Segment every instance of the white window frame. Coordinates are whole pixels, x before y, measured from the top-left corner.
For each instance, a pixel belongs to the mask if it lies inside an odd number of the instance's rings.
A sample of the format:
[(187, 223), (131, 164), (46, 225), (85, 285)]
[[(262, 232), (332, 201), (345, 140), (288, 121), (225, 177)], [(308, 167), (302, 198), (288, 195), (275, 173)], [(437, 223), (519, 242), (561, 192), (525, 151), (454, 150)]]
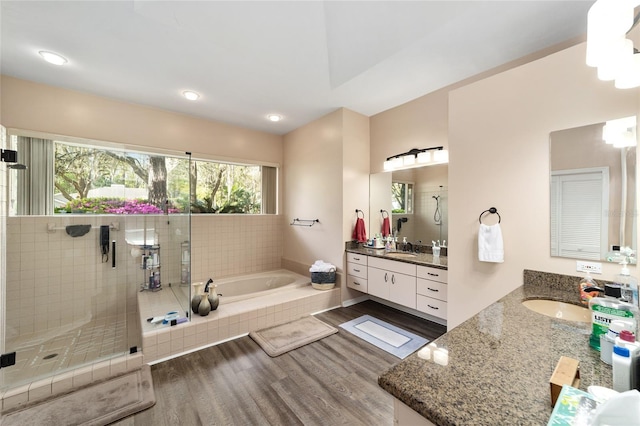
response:
[[(550, 200), (550, 207), (551, 215), (550, 222), (551, 256), (555, 256), (594, 260), (601, 260), (605, 258), (608, 250), (608, 222), (607, 213), (609, 209), (609, 167), (596, 167), (576, 169), (552, 171), (551, 175)], [(562, 211), (565, 201), (573, 203), (572, 208), (581, 209), (580, 215), (584, 221), (580, 223), (569, 223), (570, 227), (564, 227), (562, 223), (568, 220), (567, 215), (572, 215), (572, 210), (566, 214)], [(589, 223), (597, 226), (592, 230), (598, 234), (591, 244), (577, 244), (572, 242), (581, 239), (578, 228), (582, 231)], [(565, 193), (563, 183), (579, 183), (571, 189), (583, 191), (576, 193)]]

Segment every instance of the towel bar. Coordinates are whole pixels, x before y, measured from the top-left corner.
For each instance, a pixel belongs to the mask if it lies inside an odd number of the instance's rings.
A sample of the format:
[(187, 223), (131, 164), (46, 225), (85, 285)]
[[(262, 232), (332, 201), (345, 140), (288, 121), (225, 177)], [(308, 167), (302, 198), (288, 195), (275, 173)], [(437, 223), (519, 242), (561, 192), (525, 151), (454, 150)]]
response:
[(310, 227), (314, 225), (316, 223), (320, 223), (319, 219), (308, 220), (306, 219), (301, 219), (295, 218), (290, 224), (290, 225), (295, 226), (306, 226)]

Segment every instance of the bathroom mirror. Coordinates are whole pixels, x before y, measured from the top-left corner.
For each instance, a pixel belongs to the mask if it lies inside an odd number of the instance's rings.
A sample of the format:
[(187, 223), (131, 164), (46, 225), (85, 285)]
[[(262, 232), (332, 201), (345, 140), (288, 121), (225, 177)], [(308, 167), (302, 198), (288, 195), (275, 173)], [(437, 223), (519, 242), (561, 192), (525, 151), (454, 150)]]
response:
[[(618, 262), (622, 260), (619, 247), (630, 247), (634, 252), (637, 248), (636, 149), (636, 130), (635, 117), (629, 117), (624, 120), (617, 120), (551, 132), (550, 137), (550, 246), (551, 256), (602, 261)], [(635, 255), (631, 262), (635, 263)]]
[[(382, 231), (383, 218), (388, 212), (393, 232), (399, 230), (397, 234), (400, 242), (405, 236), (409, 242), (414, 243), (420, 241), (426, 245), (430, 245), (432, 241), (444, 241), (448, 239), (448, 164), (440, 164), (410, 169), (378, 173), (370, 175), (370, 215), (368, 236), (372, 236)], [(396, 195), (404, 198), (394, 203), (392, 187), (395, 183), (396, 188), (404, 187), (411, 190), (402, 192), (398, 191)], [(393, 212), (395, 206), (411, 207), (413, 212)], [(413, 192), (411, 198), (409, 192)]]

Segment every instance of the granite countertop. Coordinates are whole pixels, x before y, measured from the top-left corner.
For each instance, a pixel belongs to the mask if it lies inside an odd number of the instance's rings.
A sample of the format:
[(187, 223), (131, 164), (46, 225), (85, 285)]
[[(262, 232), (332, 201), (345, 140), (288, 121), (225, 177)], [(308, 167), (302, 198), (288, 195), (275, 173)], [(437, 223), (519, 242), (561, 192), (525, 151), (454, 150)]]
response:
[(388, 253), (397, 252), (403, 253), (397, 250), (388, 251), (384, 249), (377, 249), (364, 247), (353, 244), (354, 245), (347, 245), (345, 250), (348, 252), (357, 253), (369, 256), (383, 258), (395, 261), (433, 267), (440, 269), (448, 269), (447, 256), (433, 256), (433, 254), (424, 252), (414, 253), (416, 256), (408, 259), (396, 257), (386, 256)]
[(579, 278), (564, 283), (559, 279), (548, 281), (543, 284), (535, 280), (545, 274), (525, 270), (525, 284), (434, 341), (437, 346), (448, 350), (448, 364), (444, 366), (420, 358), (414, 353), (382, 374), (377, 381), (381, 387), (436, 425), (545, 425), (552, 412), (549, 380), (561, 355), (576, 359), (580, 362), (580, 389), (585, 390), (590, 384), (612, 388), (612, 368), (600, 360), (600, 353), (589, 346), (590, 324), (556, 319), (531, 311), (520, 303), (527, 299), (550, 299), (576, 303), (579, 299), (577, 285)]

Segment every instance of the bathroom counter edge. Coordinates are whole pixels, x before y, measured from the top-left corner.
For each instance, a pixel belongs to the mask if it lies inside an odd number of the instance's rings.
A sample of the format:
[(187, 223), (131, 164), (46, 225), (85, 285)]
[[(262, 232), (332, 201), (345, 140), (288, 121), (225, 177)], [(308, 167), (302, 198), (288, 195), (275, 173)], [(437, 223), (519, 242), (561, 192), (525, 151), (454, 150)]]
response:
[[(600, 353), (589, 347), (590, 324), (566, 321), (541, 315), (525, 308), (521, 302), (526, 299), (543, 298), (563, 299), (561, 291), (543, 286), (521, 286), (434, 341), (437, 346), (448, 350), (448, 364), (444, 366), (420, 358), (414, 353), (378, 376), (378, 384), (386, 391), (436, 425), (546, 424), (552, 412), (549, 380), (560, 357), (565, 356), (579, 360), (581, 375), (580, 389), (585, 390), (590, 385), (612, 387), (611, 367), (600, 361)], [(570, 300), (573, 294), (567, 292), (565, 297)], [(529, 332), (523, 335), (523, 329)]]
[(373, 257), (377, 257), (395, 261), (413, 264), (447, 270), (448, 267), (447, 256), (434, 256), (429, 253), (413, 253), (417, 256), (411, 259), (386, 256), (389, 252), (384, 249), (378, 249), (359, 247), (346, 247), (345, 251), (348, 252), (360, 254)]

